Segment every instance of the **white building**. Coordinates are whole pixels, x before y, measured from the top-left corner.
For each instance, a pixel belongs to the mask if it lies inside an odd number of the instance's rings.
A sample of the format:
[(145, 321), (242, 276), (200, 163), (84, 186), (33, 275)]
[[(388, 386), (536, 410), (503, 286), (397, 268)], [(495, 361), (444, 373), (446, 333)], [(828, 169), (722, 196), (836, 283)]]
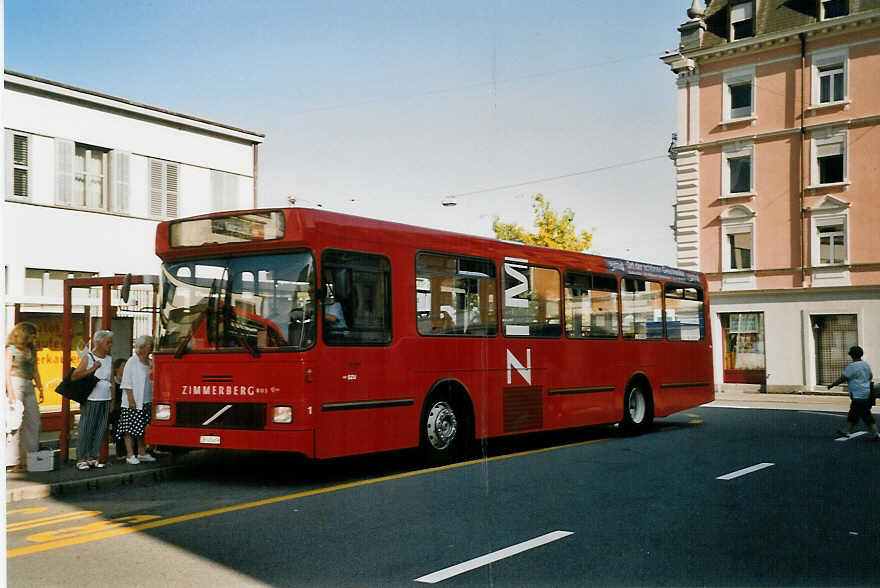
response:
[(158, 221), (220, 210), (256, 208), (257, 199), (258, 148), (265, 138), (262, 134), (11, 71), (5, 71), (2, 119), (5, 132), (5, 195), (2, 212), (2, 232), (6, 290), (4, 294), (7, 331), (17, 320), (40, 320), (42, 345), (59, 350), (62, 281), (67, 277), (108, 276), (123, 274), (158, 274), (159, 261), (155, 254), (155, 228)]

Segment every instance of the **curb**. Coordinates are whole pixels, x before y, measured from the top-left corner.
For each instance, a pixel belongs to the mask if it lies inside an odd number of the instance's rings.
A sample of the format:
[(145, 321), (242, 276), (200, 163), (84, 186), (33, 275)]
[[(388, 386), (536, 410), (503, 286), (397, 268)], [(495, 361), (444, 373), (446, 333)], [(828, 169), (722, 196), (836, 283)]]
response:
[(47, 483), (32, 483), (14, 488), (8, 488), (10, 480), (7, 478), (7, 495), (6, 500), (7, 504), (27, 500), (46, 498), (52, 496), (65, 496), (88, 490), (95, 490), (99, 489), (133, 485), (137, 481), (146, 479), (156, 482), (163, 482), (169, 479), (172, 473), (184, 467), (180, 465), (171, 465), (162, 467), (145, 470), (120, 473)]

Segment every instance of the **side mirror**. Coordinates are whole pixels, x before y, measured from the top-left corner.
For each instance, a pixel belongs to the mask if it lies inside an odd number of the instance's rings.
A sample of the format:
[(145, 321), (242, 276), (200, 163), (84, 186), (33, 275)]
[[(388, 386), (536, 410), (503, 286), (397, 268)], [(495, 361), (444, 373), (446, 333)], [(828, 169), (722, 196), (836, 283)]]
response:
[(120, 296), (123, 301), (127, 303), (130, 295), (131, 283), (132, 279), (132, 275), (130, 273), (125, 275), (120, 291)]

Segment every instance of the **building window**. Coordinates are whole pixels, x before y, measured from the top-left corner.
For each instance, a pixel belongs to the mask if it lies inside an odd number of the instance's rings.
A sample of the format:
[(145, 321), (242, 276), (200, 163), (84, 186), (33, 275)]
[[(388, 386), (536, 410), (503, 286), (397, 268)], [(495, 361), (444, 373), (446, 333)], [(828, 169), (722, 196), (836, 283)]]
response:
[(847, 74), (848, 52), (839, 52), (813, 55), (812, 76), (813, 87), (812, 92), (813, 106), (839, 103), (847, 100)]
[(30, 135), (6, 131), (6, 152), (7, 162), (6, 169), (7, 177), (6, 184), (7, 196), (22, 198), (29, 198), (31, 194)]
[(846, 149), (847, 135), (845, 131), (836, 133), (828, 132), (813, 135), (812, 142), (811, 183), (815, 186), (828, 184), (843, 183), (847, 181), (846, 166)]
[(107, 160), (107, 150), (78, 143), (75, 145), (73, 175), (74, 182), (73, 193), (73, 205), (96, 209), (105, 209), (106, 176)]
[(241, 208), (239, 201), (239, 177), (234, 174), (213, 170), (211, 172), (211, 191), (214, 211), (235, 210)]
[[(128, 180), (129, 154), (63, 139), (55, 139), (56, 157), (55, 163), (56, 177), (56, 204), (98, 210), (115, 210), (121, 212), (128, 212)], [(108, 191), (113, 193), (114, 203), (109, 202)]]
[(849, 11), (848, 0), (820, 0), (820, 20), (824, 20), (838, 17), (848, 15)]
[(754, 18), (754, 12), (755, 6), (753, 1), (749, 1), (737, 3), (731, 3), (730, 8), (730, 40), (733, 41), (753, 36), (755, 35)]
[(64, 289), (63, 284), (64, 280), (70, 278), (83, 278), (94, 277), (98, 275), (97, 273), (87, 272), (71, 272), (63, 270), (55, 270), (31, 268), (25, 268), (24, 292), (24, 296), (29, 297), (52, 297), (58, 299), (62, 299)]
[(750, 195), (754, 195), (755, 191), (754, 174), (754, 146), (737, 144), (724, 147), (722, 154), (723, 169), (722, 188), (722, 196), (728, 197)]
[(751, 232), (743, 232), (739, 233), (730, 233), (727, 235), (730, 261), (730, 270), (747, 269), (752, 269), (752, 245)]
[(817, 233), (819, 248), (819, 262), (821, 265), (832, 264), (841, 264), (846, 262), (845, 228), (843, 223), (830, 225), (822, 226), (817, 227)]
[(149, 187), (150, 201), (149, 205), (150, 215), (157, 218), (174, 218), (178, 217), (179, 179), (179, 164), (157, 159), (149, 159)]
[(725, 122), (752, 117), (754, 113), (755, 91), (755, 73), (753, 67), (750, 70), (729, 72), (724, 74), (723, 118)]
[(721, 218), (722, 226), (722, 271), (754, 270), (756, 266), (755, 262), (754, 223), (754, 214), (747, 206), (739, 205), (730, 208), (723, 213)]

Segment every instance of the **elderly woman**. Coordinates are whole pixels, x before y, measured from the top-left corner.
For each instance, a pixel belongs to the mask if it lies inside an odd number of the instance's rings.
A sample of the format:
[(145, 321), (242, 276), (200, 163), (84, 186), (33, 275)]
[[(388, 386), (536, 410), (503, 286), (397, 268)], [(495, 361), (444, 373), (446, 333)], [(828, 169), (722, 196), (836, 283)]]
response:
[(21, 462), (23, 456), (26, 462), (26, 452), (38, 451), (39, 446), (40, 418), (39, 406), (35, 394), (35, 387), (39, 392), (39, 400), (43, 401), (43, 388), (37, 368), (37, 353), (34, 343), (37, 333), (36, 326), (28, 322), (21, 322), (16, 325), (8, 335), (6, 351), (6, 391), (10, 406), (19, 401), (23, 406), (23, 414), (21, 427), (13, 433), (7, 435), (7, 470), (13, 472), (20, 472), (25, 470)]
[[(146, 426), (149, 422), (149, 404), (152, 398), (151, 371), (152, 366), (150, 356), (153, 349), (153, 338), (143, 334), (135, 342), (135, 354), (127, 362), (124, 369), (122, 381), (122, 402), (117, 434), (124, 437), (127, 453), (126, 463), (133, 465), (145, 462), (155, 461), (155, 458), (147, 453), (144, 438)], [(137, 456), (134, 452), (134, 439), (137, 439)]]
[(108, 330), (98, 330), (93, 337), (93, 350), (85, 353), (71, 377), (72, 380), (78, 380), (91, 373), (99, 380), (84, 404), (80, 406), (81, 411), (76, 452), (78, 470), (87, 470), (91, 468), (102, 468), (107, 465), (98, 461), (101, 443), (107, 428), (112, 396), (112, 359), (111, 355), (113, 332)]

